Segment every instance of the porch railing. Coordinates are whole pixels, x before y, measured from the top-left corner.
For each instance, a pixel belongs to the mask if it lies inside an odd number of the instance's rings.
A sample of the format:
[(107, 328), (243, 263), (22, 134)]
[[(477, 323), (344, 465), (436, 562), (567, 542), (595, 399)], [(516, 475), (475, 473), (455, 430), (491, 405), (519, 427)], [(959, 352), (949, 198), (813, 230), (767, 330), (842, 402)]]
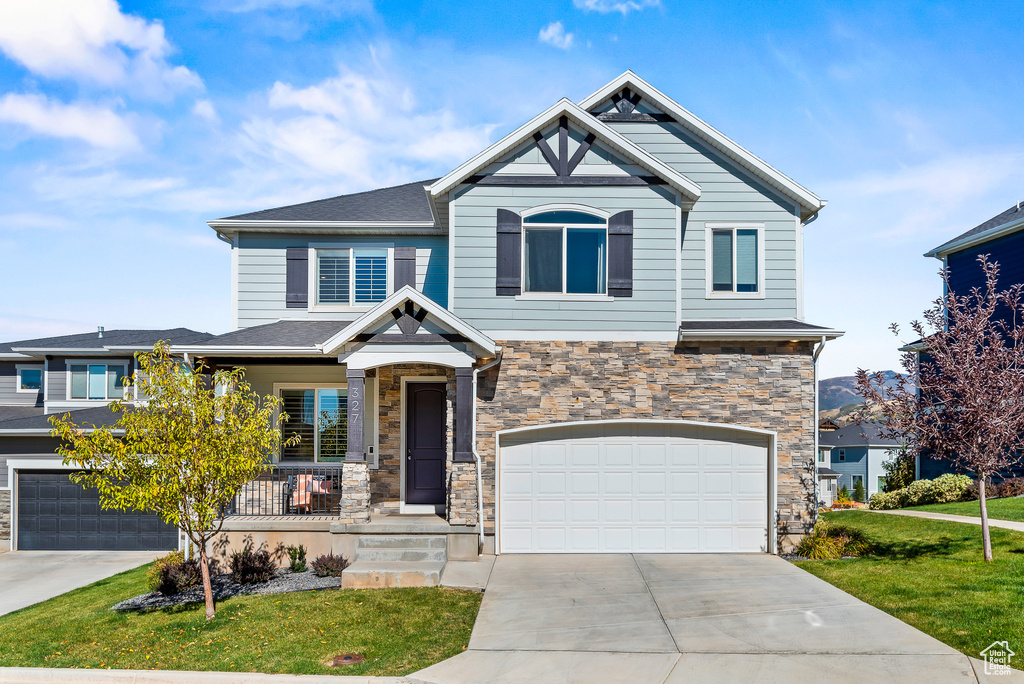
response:
[(329, 465), (276, 465), (245, 485), (236, 496), (226, 512), (227, 515), (244, 516), (271, 516), (317, 514), (322, 515), (339, 515), (342, 498), (342, 468), (340, 463)]

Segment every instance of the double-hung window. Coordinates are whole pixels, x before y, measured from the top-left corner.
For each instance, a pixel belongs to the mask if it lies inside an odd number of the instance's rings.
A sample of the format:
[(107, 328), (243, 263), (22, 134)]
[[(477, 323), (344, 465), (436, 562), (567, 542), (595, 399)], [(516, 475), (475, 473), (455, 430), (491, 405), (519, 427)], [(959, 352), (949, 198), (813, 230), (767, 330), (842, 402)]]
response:
[(16, 391), (20, 393), (27, 393), (36, 394), (42, 389), (43, 377), (43, 367), (39, 366), (17, 365)]
[(523, 221), (523, 292), (529, 294), (580, 294), (605, 295), (607, 291), (608, 256), (607, 249), (607, 220), (584, 212), (560, 210), (544, 212), (525, 217)]
[(315, 267), (314, 272), (315, 304), (325, 306), (370, 306), (385, 299), (389, 295), (390, 269), (390, 248), (334, 247), (315, 248)]
[(71, 363), (69, 367), (70, 380), (69, 387), (69, 399), (108, 400), (124, 398), (124, 390), (127, 373), (127, 365), (122, 363), (113, 364), (95, 363)]
[(345, 460), (348, 438), (347, 425), (347, 390), (342, 388), (319, 388), (315, 389), (282, 389), (280, 393), (282, 402), (281, 409), (288, 416), (282, 425), (282, 438), (286, 440), (297, 435), (297, 443), (281, 448), (281, 461), (340, 462)]
[(745, 297), (763, 297), (763, 227), (759, 224), (718, 224), (708, 223), (707, 227), (708, 251), (708, 296)]

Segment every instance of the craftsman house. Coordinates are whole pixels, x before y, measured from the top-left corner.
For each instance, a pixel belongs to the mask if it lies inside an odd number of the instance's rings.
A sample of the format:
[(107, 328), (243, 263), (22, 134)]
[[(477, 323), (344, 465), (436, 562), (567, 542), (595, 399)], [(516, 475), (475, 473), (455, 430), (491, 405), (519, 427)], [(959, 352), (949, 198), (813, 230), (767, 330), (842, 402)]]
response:
[(289, 417), (282, 430), (302, 440), (274, 456), (275, 469), (240, 493), (225, 530), (271, 543), (302, 543), (345, 550), (369, 571), (386, 534), (443, 540), (434, 561), (479, 553), (777, 552), (789, 549), (811, 526), (815, 509), (815, 349), (841, 333), (803, 320), (803, 231), (826, 203), (628, 71), (578, 103), (561, 100), (441, 178), (238, 215), (208, 222), (232, 252), (232, 333), (174, 345), (174, 351), (211, 369), (241, 366), (258, 391), (280, 396)]

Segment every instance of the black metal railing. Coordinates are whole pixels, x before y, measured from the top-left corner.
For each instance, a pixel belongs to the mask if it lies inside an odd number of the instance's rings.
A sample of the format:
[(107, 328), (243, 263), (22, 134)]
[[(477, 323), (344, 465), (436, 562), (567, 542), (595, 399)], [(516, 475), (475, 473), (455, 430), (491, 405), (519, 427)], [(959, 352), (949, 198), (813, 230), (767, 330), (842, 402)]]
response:
[(329, 465), (276, 465), (242, 487), (227, 510), (227, 515), (255, 516), (304, 515), (308, 514), (339, 515), (342, 498), (342, 468), (340, 463)]

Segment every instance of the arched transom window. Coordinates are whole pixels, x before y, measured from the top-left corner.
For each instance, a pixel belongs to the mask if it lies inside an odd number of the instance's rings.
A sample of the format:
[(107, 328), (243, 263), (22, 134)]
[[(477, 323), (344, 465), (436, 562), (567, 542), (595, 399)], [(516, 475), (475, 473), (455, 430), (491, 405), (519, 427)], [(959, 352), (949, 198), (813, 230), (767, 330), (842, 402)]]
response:
[(523, 290), (528, 293), (607, 294), (608, 263), (607, 242), (607, 219), (595, 215), (571, 210), (555, 210), (535, 214), (523, 218)]

